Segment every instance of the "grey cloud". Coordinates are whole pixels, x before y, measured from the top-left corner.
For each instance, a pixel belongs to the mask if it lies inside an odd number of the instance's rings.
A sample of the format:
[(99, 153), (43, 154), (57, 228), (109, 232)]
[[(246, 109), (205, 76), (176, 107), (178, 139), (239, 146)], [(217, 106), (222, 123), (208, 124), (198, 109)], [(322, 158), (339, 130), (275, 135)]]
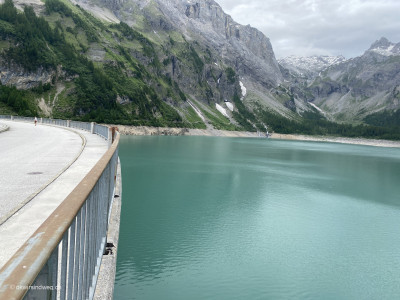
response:
[(245, 25), (249, 24), (257, 28), (270, 38), (277, 58), (289, 55), (303, 55), (324, 54), (337, 55), (341, 54), (349, 58), (360, 55), (376, 40), (383, 36), (394, 42), (400, 42), (400, 19), (397, 15), (400, 11), (400, 1), (396, 0), (307, 0), (245, 0), (217, 0), (224, 10), (238, 22)]

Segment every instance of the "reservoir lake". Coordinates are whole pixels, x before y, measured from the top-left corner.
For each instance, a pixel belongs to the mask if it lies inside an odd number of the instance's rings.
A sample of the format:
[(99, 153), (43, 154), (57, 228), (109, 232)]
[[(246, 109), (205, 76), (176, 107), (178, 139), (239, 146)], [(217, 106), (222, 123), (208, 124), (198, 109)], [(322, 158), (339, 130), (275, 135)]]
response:
[(122, 212), (114, 299), (195, 299), (398, 299), (400, 295), (400, 149), (328, 143), (274, 140), (266, 139), (171, 136), (122, 136), (119, 153), (122, 167)]

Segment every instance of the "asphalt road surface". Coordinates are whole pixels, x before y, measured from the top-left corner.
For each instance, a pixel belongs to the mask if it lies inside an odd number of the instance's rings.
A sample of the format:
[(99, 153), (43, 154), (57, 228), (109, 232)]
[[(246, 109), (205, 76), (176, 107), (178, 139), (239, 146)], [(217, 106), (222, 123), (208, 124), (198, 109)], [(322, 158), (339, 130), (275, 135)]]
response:
[(32, 123), (15, 122), (0, 120), (1, 123), (9, 125), (10, 130), (0, 133), (0, 219), (2, 219), (13, 211), (24, 202), (28, 200), (39, 190), (57, 176), (63, 169), (68, 167), (79, 154), (83, 145), (83, 141), (80, 135), (75, 132), (64, 129), (42, 125), (36, 126)]

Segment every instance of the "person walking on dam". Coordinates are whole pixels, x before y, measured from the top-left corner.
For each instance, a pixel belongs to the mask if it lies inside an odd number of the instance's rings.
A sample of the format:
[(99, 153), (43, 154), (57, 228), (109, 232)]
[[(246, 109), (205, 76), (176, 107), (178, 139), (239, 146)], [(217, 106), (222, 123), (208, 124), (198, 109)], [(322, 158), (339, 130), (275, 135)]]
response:
[(37, 124), (37, 120), (38, 122), (37, 117), (35, 117), (34, 121), (35, 127)]

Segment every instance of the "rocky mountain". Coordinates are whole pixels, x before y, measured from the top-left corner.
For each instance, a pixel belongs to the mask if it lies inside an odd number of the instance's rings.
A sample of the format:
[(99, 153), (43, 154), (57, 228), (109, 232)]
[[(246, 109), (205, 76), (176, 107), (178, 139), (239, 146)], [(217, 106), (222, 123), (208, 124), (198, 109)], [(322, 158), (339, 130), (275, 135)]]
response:
[(366, 52), (371, 52), (376, 53), (383, 56), (399, 56), (400, 54), (400, 43), (396, 44), (390, 42), (387, 38), (383, 37), (381, 39), (372, 44), (368, 51)]
[(382, 38), (372, 44), (370, 48), (361, 56), (331, 66), (322, 72), (320, 76), (315, 79), (309, 88), (314, 98), (313, 103), (332, 116), (335, 120), (350, 121), (363, 121), (365, 117), (376, 112), (387, 111), (394, 111), (400, 108), (400, 43), (396, 44), (389, 42), (386, 38)]
[[(16, 24), (6, 17), (0, 25), (0, 32), (7, 43), (0, 44), (0, 56), (1, 82), (25, 90), (34, 89), (44, 84), (49, 89), (52, 99), (40, 96), (36, 101), (46, 107), (42, 111), (60, 117), (94, 118), (105, 107), (114, 107), (119, 122), (157, 124), (181, 126), (207, 126), (253, 130), (265, 128), (260, 119), (255, 116), (254, 109), (275, 111), (286, 116), (297, 117), (288, 103), (292, 103), (287, 89), (279, 87), (283, 81), (283, 76), (268, 38), (254, 27), (238, 25), (215, 1), (149, 0), (145, 1), (133, 0), (118, 1), (102, 0), (80, 0), (72, 2), (65, 0), (48, 0), (44, 3), (33, 0), (15, 0), (16, 8), (32, 7), (41, 21), (33, 40), (19, 42), (19, 37), (27, 32), (15, 32)], [(95, 70), (104, 75), (112, 91), (101, 95), (101, 102), (95, 95), (96, 78), (83, 69), (92, 68), (90, 64), (78, 69), (66, 59), (65, 48), (80, 60), (85, 58), (94, 63)], [(25, 12), (26, 29), (30, 27), (32, 10)], [(38, 31), (49, 30), (42, 22), (47, 22), (56, 32), (49, 35)], [(58, 37), (68, 46), (61, 48), (55, 42)], [(27, 51), (28, 45), (35, 45), (32, 51)], [(123, 77), (116, 81), (115, 72)], [(142, 85), (147, 85), (151, 90), (143, 89)], [(70, 105), (60, 103), (61, 98)], [(173, 119), (164, 122), (167, 116)], [(176, 113), (165, 113), (172, 109)], [(6, 0), (7, 7), (12, 0)], [(40, 44), (42, 51), (35, 47)], [(82, 79), (91, 81), (82, 83)], [(149, 104), (144, 99), (151, 99)]]
[(229, 15), (225, 14), (221, 7), (213, 0), (200, 1), (158, 0), (157, 2), (166, 19), (177, 28), (184, 28), (186, 35), (190, 38), (196, 38), (200, 37), (204, 44), (212, 48), (215, 52), (220, 54), (219, 58), (226, 64), (234, 66), (236, 72), (242, 77), (247, 76), (258, 82), (262, 83), (269, 87), (273, 87), (282, 82), (282, 76), (269, 39), (262, 33), (253, 27), (240, 25), (233, 20)]
[[(269, 86), (275, 86), (282, 81), (282, 76), (269, 39), (258, 30), (250, 26), (244, 26), (239, 24), (223, 11), (219, 4), (212, 0), (199, 1), (193, 0), (188, 1), (176, 0), (157, 0), (147, 1), (137, 0), (115, 1), (103, 0), (99, 2), (92, 0), (91, 5), (101, 5), (111, 10), (121, 20), (129, 24), (140, 31), (154, 33), (153, 38), (157, 41), (157, 32), (162, 31), (168, 33), (179, 32), (188, 40), (192, 41), (196, 40), (217, 53), (216, 63), (220, 59), (226, 64), (231, 64), (240, 75), (253, 77), (258, 81)], [(138, 22), (138, 17), (143, 20)]]
[[(223, 11), (221, 7), (213, 0), (198, 1), (194, 0), (153, 0), (149, 1), (133, 0), (120, 1), (98, 0), (77, 0), (80, 5), (85, 5), (94, 12), (94, 7), (107, 8), (119, 19), (125, 22), (158, 44), (166, 44), (169, 38), (181, 40), (182, 38), (190, 44), (195, 46), (201, 57), (206, 57), (205, 66), (202, 76), (212, 88), (214, 97), (206, 101), (223, 103), (223, 101), (232, 99), (232, 93), (224, 93), (230, 90), (224, 82), (223, 72), (225, 68), (230, 67), (235, 73), (243, 88), (238, 90), (241, 94), (246, 89), (250, 104), (254, 101), (259, 102), (264, 106), (284, 114), (291, 114), (282, 101), (277, 101), (271, 91), (283, 82), (283, 76), (279, 65), (275, 58), (271, 43), (267, 37), (257, 29), (239, 24)], [(171, 60), (173, 62), (170, 67), (172, 77), (180, 83), (183, 89), (201, 102), (205, 95), (198, 95), (195, 89), (190, 90), (191, 83), (199, 75), (187, 74), (181, 58), (174, 55)], [(217, 77), (217, 83), (213, 78)]]
[[(377, 42), (361, 57), (345, 61), (342, 57), (326, 57), (290, 58), (277, 62), (269, 38), (253, 27), (237, 24), (214, 0), (70, 0), (5, 0), (0, 7), (0, 113), (13, 113), (123, 124), (261, 131), (268, 129), (283, 133), (340, 134), (372, 136), (383, 135), (382, 130), (338, 124), (331, 121), (366, 122), (374, 121), (374, 125), (381, 126), (382, 117), (371, 114), (389, 110), (393, 112), (398, 108), (398, 77), (399, 63), (398, 46), (384, 39)], [(383, 125), (397, 125), (396, 120)]]
[(297, 76), (309, 78), (313, 78), (319, 75), (319, 73), (327, 68), (336, 64), (343, 63), (346, 59), (342, 56), (318, 56), (313, 56), (305, 57), (293, 56), (289, 56), (278, 60), (279, 64), (290, 71), (293, 76)]

